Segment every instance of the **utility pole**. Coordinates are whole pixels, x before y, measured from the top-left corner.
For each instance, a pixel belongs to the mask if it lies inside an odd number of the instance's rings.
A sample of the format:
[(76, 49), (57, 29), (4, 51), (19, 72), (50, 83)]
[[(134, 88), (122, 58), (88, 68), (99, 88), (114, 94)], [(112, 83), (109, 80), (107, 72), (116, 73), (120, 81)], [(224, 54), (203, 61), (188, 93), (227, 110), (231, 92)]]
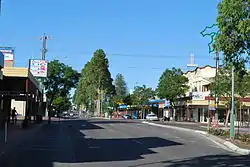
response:
[[(53, 38), (50, 36), (46, 36), (46, 33), (44, 33), (44, 36), (43, 36), (39, 39), (43, 41), (43, 46), (41, 55), (41, 59), (44, 60), (46, 59), (46, 54), (48, 50), (46, 47), (47, 40), (49, 40)], [(51, 122), (51, 111), (50, 110), (52, 109), (48, 109), (48, 124), (52, 123)], [(44, 85), (43, 87), (43, 92), (42, 93), (44, 98), (45, 90)]]
[(47, 40), (51, 40), (53, 38), (50, 36), (46, 36), (46, 33), (43, 34), (45, 35), (40, 38), (43, 42), (42, 54), (41, 55), (42, 60), (45, 60), (46, 56), (46, 54), (48, 50), (46, 47)]
[[(219, 100), (218, 93), (216, 90), (215, 95), (215, 125), (218, 126), (218, 106)], [(216, 66), (215, 81), (216, 86), (218, 84), (217, 80), (218, 82), (218, 76), (217, 78), (218, 73), (219, 63), (219, 53), (217, 48), (216, 51), (216, 58), (215, 56), (216, 62)]]
[(235, 135), (234, 122), (235, 117), (234, 116), (234, 72), (235, 68), (233, 64), (232, 67), (232, 76), (231, 80), (232, 88), (232, 92), (230, 93), (232, 93), (231, 97), (232, 95), (231, 100), (231, 105), (230, 120), (230, 139), (234, 139)]

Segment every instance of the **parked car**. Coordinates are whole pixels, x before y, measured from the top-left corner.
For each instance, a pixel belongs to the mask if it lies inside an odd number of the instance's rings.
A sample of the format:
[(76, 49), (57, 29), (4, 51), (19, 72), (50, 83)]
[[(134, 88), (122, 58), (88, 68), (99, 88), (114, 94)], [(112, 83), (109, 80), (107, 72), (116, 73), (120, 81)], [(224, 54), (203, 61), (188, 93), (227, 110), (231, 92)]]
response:
[(146, 116), (146, 120), (154, 121), (158, 121), (160, 119), (154, 114), (149, 114)]
[(123, 118), (126, 119), (132, 119), (132, 116), (130, 115), (124, 115)]
[(133, 119), (139, 119), (139, 116), (135, 115), (133, 115)]

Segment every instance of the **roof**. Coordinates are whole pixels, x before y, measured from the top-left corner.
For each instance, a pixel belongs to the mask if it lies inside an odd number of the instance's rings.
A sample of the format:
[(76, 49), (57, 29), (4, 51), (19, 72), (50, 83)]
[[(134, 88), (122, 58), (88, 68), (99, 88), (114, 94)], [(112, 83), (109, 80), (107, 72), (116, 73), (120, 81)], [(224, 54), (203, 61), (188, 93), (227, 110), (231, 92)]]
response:
[(3, 72), (4, 76), (9, 77), (28, 77), (29, 73), (29, 70), (26, 68), (9, 67), (4, 67), (3, 70)]
[(188, 74), (186, 73), (197, 71), (199, 69), (203, 69), (207, 67), (213, 68), (217, 68), (209, 65), (208, 65), (201, 67), (197, 67), (193, 70), (189, 70), (183, 74)]
[(28, 68), (16, 67), (5, 67), (1, 70), (3, 71), (3, 75), (6, 77), (16, 77), (25, 78), (29, 78), (32, 83), (41, 91), (41, 88), (38, 82), (34, 77), (31, 72), (30, 72)]

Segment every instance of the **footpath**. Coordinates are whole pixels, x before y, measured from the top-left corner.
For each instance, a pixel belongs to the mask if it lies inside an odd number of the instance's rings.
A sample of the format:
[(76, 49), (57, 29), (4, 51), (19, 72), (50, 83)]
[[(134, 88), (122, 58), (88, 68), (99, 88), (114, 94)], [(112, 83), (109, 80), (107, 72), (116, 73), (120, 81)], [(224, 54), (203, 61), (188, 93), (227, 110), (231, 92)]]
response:
[(32, 124), (34, 123), (29, 124), (27, 128), (23, 129), (21, 126), (21, 124), (22, 120), (18, 120), (16, 124), (13, 124), (9, 123), (7, 127), (7, 143), (5, 143), (5, 129), (3, 126), (0, 130), (0, 157), (3, 156), (13, 147), (14, 147), (19, 144), (26, 139), (33, 136), (44, 124), (47, 124), (47, 122), (45, 119), (42, 123), (38, 124)]
[[(193, 132), (198, 133), (202, 135), (215, 143), (219, 146), (224, 149), (230, 150), (231, 151), (242, 155), (246, 155), (250, 154), (250, 150), (245, 148), (241, 148), (236, 145), (229, 140), (218, 137), (207, 133), (207, 127), (205, 124), (186, 122), (159, 122), (161, 121), (154, 122), (146, 121), (142, 121), (142, 123), (154, 126), (156, 126), (164, 128), (180, 130)], [(240, 130), (241, 132), (245, 132), (246, 130), (245, 128), (241, 128)], [(219, 127), (222, 128), (223, 130), (223, 127)], [(237, 129), (236, 127), (235, 130)]]

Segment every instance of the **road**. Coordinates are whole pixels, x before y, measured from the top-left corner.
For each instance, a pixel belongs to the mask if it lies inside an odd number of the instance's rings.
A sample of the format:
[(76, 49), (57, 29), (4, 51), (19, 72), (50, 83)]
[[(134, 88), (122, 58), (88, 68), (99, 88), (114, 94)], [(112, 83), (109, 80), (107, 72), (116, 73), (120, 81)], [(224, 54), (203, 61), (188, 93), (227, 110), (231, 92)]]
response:
[(28, 139), (17, 145), (10, 151), (0, 158), (0, 167), (17, 167), (21, 166), (26, 167), (110, 167), (159, 167), (163, 166), (178, 167), (200, 167), (225, 166), (233, 166), (237, 165), (243, 167), (250, 166), (250, 157), (236, 155), (226, 150), (220, 148), (216, 144), (199, 134), (151, 126), (143, 124), (139, 122), (133, 122), (121, 120), (104, 120), (93, 119), (89, 120), (79, 120), (63, 121), (59, 124), (55, 123), (43, 126), (32, 138)]

